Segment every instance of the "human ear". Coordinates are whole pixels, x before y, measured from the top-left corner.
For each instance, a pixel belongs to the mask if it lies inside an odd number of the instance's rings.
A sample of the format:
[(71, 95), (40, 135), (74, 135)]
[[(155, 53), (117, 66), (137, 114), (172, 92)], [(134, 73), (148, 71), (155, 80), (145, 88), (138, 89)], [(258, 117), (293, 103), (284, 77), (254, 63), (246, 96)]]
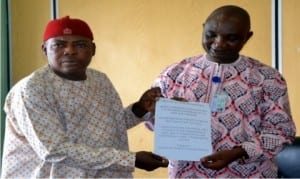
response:
[(253, 32), (251, 31), (249, 31), (247, 35), (247, 37), (246, 41), (247, 41), (253, 36)]
[(46, 43), (45, 42), (41, 45), (41, 49), (44, 55), (47, 56), (47, 52)]
[(95, 43), (92, 43), (92, 56), (94, 56), (96, 52), (96, 47)]

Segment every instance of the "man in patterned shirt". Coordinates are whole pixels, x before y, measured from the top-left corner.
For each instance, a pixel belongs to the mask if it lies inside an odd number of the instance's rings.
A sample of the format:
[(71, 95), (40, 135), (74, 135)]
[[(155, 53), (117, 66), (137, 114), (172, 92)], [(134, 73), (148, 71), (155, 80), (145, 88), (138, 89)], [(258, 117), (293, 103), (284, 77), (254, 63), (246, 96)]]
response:
[(228, 5), (218, 8), (209, 15), (203, 26), (202, 44), (207, 54), (187, 58), (180, 62), (169, 66), (162, 72), (154, 82), (153, 87), (160, 87), (162, 95), (167, 98), (175, 98), (191, 101), (209, 103), (211, 107), (211, 128), (213, 153), (197, 161), (170, 161), (169, 168), (169, 178), (273, 178), (277, 176), (277, 167), (274, 162), (274, 158), (283, 148), (287, 144), (291, 143), (295, 135), (295, 125), (291, 116), (286, 83), (281, 74), (276, 70), (252, 58), (238, 54), (242, 48), (253, 34), (250, 28), (250, 18), (248, 12), (240, 7)]
[(156, 97), (160, 96), (159, 88), (146, 91), (138, 101), (124, 110), (119, 96), (111, 82), (105, 74), (87, 67), (95, 53), (95, 45), (93, 41), (93, 35), (89, 27), (84, 21), (77, 19), (70, 19), (69, 16), (49, 22), (44, 33), (42, 49), (48, 60), (48, 65), (37, 70), (17, 83), (11, 90), (7, 96), (4, 109), (6, 113), (6, 126), (2, 167), (2, 178), (107, 178), (130, 178), (135, 167), (150, 171), (160, 167), (168, 167), (168, 161), (150, 152), (142, 151), (134, 153), (128, 151), (127, 129), (134, 126), (143, 121), (142, 117), (147, 111), (152, 110)]

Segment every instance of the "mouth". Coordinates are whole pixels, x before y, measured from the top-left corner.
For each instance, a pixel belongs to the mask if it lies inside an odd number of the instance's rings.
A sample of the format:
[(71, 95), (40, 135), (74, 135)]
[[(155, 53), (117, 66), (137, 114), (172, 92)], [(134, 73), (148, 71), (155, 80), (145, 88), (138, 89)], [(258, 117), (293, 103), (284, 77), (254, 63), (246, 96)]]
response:
[(63, 64), (77, 64), (77, 60), (75, 59), (67, 58), (65, 59), (64, 59), (60, 62)]
[(63, 66), (67, 68), (77, 68), (81, 65), (76, 61), (72, 60), (64, 60), (61, 62), (62, 66)]
[(225, 50), (215, 50), (211, 49), (209, 52), (209, 55), (216, 61), (223, 63), (230, 63), (234, 61), (238, 58), (238, 54), (235, 53), (231, 51)]
[(236, 56), (236, 53), (232, 52), (234, 51), (226, 50), (221, 50), (211, 49), (209, 53), (210, 53), (211, 56), (215, 58), (224, 59), (231, 58)]
[(62, 64), (76, 64), (76, 62), (74, 61), (65, 60), (67, 61), (62, 61)]
[(217, 50), (211, 49), (210, 52), (211, 55), (216, 56), (228, 56), (229, 54), (227, 50)]

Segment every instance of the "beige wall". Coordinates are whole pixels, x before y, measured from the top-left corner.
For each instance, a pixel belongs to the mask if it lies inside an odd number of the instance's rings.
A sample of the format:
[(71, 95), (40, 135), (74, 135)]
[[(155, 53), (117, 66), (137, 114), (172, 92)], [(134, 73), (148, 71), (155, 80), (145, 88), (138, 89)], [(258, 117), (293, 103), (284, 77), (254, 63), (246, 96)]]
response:
[(50, 17), (50, 1), (32, 0), (11, 0), (11, 21), (12, 25), (11, 29), (12, 45), (12, 61), (13, 71), (12, 75), (14, 83), (30, 73), (34, 70), (47, 62), (46, 59), (42, 57), (41, 48), (42, 36), (44, 28)]
[(300, 102), (300, 84), (298, 80), (299, 79), (300, 65), (300, 35), (299, 37), (300, 29), (300, 21), (299, 23), (300, 15), (299, 9), (300, 5), (300, 0), (289, 0), (287, 1), (283, 1), (283, 17), (282, 21), (283, 25), (283, 44), (282, 48), (283, 58), (283, 74), (287, 81), (289, 89), (289, 96), (292, 108), (292, 114), (297, 126), (298, 132), (297, 130), (298, 137), (300, 134), (300, 110), (299, 106)]
[[(149, 88), (154, 79), (163, 68), (186, 57), (198, 54), (203, 52), (201, 45), (202, 24), (207, 15), (218, 6), (226, 4), (235, 4), (245, 7), (250, 13), (252, 20), (252, 28), (254, 35), (243, 50), (242, 53), (249, 55), (271, 65), (271, 0), (147, 0), (59, 0), (59, 17), (69, 15), (73, 17), (85, 19), (90, 25), (93, 30), (97, 46), (96, 55), (90, 67), (104, 71), (110, 78), (118, 91), (125, 105), (137, 100), (144, 91)], [(12, 0), (13, 50), (13, 78), (15, 82), (46, 62), (40, 51), (40, 45), (44, 26), (50, 17), (49, 7), (49, 1), (33, 0)], [(130, 149), (133, 151), (153, 149), (153, 134), (145, 129), (143, 124), (129, 130)], [(137, 169), (133, 176), (140, 178), (158, 177), (163, 178), (167, 177), (167, 169), (161, 169), (151, 172), (145, 172)], [(290, 98), (296, 97), (296, 91), (291, 91)], [(296, 110), (296, 102), (294, 98), (292, 108)], [(289, 79), (294, 77), (286, 73)]]

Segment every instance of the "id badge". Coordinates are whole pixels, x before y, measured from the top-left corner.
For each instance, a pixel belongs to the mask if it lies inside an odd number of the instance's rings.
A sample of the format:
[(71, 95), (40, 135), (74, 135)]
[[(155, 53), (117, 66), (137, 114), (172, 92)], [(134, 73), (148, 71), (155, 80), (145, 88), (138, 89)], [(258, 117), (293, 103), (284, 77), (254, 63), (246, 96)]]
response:
[(222, 92), (224, 93), (218, 93), (213, 96), (211, 104), (211, 108), (212, 112), (223, 112), (225, 109), (227, 96), (226, 93)]

